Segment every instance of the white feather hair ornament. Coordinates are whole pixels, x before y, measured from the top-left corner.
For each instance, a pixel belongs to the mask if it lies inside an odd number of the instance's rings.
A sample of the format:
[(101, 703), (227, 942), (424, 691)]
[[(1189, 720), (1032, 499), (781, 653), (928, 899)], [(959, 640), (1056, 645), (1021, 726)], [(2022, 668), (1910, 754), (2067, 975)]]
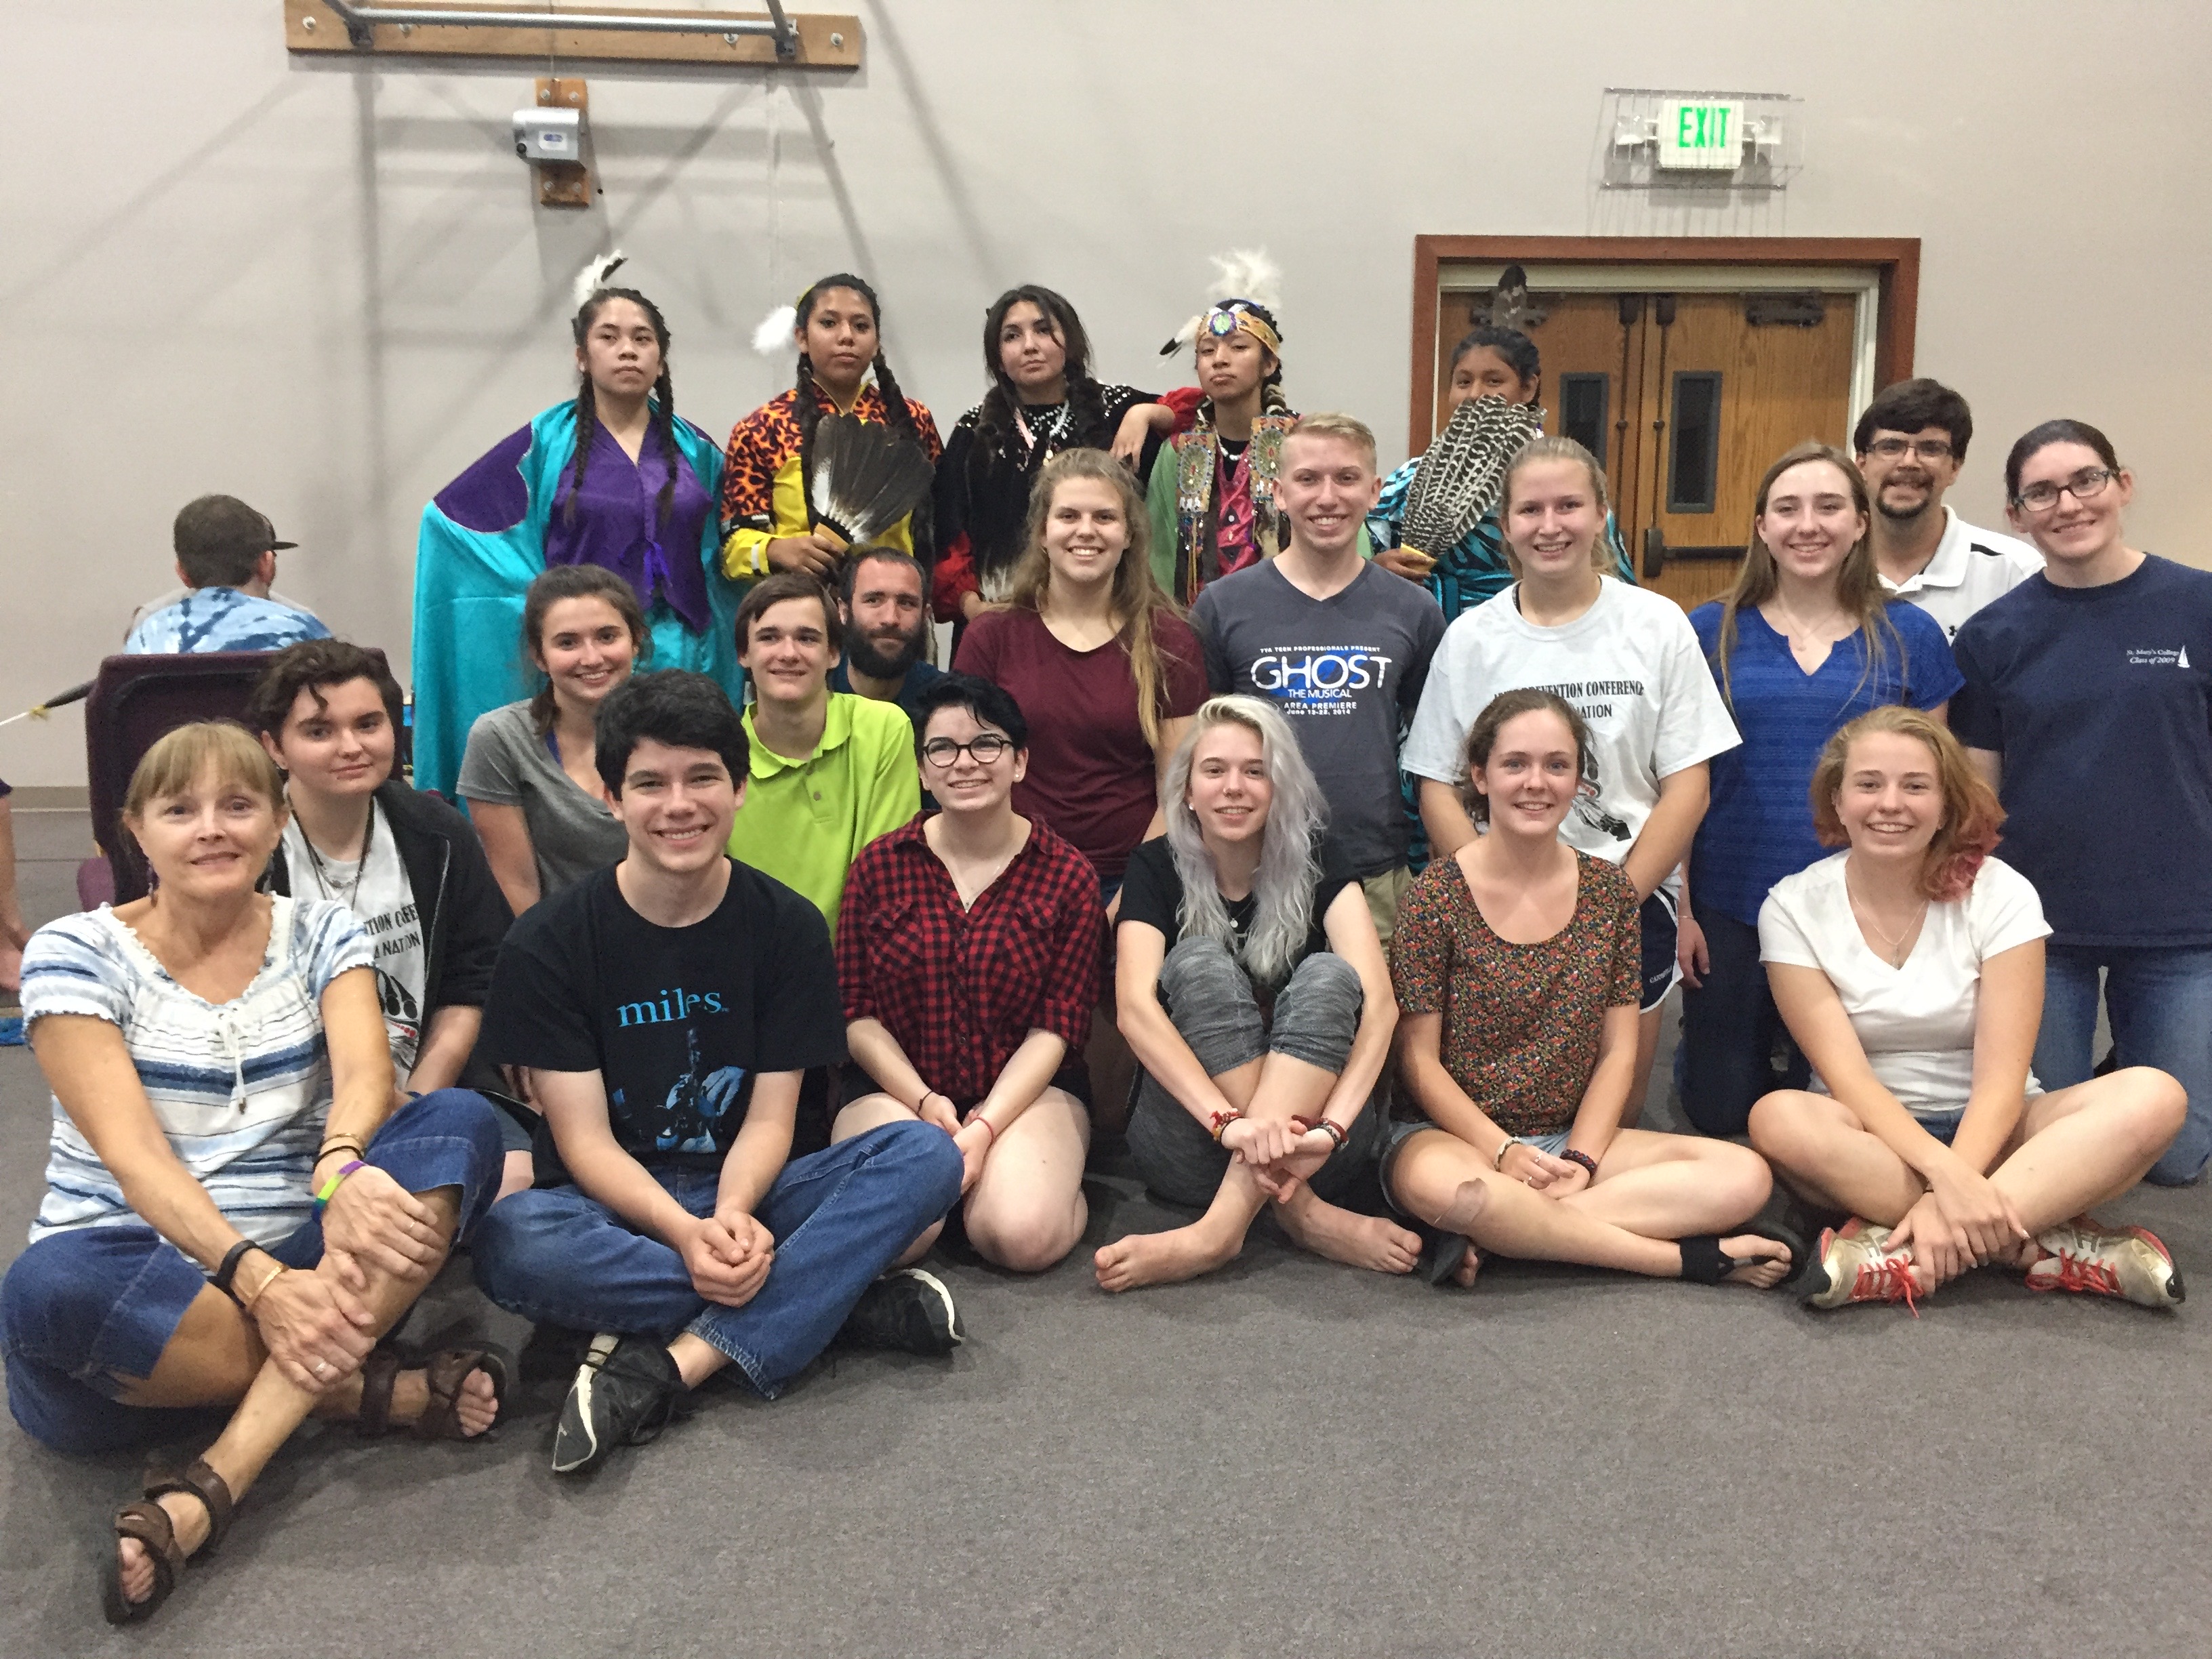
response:
[[(1237, 249), (1224, 255), (1211, 256), (1218, 274), (1208, 291), (1209, 298), (1216, 301), (1237, 299), (1249, 300), (1279, 315), (1281, 270), (1264, 249)], [(1194, 345), (1206, 313), (1192, 315), (1159, 351), (1162, 356), (1169, 356)]]
[(1211, 259), (1219, 274), (1208, 295), (1217, 301), (1240, 298), (1251, 300), (1271, 312), (1279, 313), (1281, 271), (1279, 266), (1263, 249), (1239, 249)]
[(573, 290), (574, 309), (580, 311), (594, 294), (607, 285), (608, 280), (617, 268), (626, 263), (626, 256), (622, 250), (616, 249), (587, 263), (575, 279)]
[(757, 327), (752, 337), (752, 346), (756, 352), (763, 356), (774, 357), (790, 352), (797, 321), (796, 306), (785, 304), (771, 311)]

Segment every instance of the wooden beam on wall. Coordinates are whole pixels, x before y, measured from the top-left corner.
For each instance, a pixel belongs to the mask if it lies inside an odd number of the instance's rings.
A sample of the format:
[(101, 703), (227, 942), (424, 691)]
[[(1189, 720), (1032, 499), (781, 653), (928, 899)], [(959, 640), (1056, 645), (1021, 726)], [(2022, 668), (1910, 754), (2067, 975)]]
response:
[[(614, 61), (684, 64), (763, 64), (848, 70), (861, 66), (864, 40), (858, 15), (791, 14), (799, 37), (796, 58), (778, 59), (772, 37), (764, 34), (678, 33), (645, 31), (559, 29), (520, 24), (514, 27), (376, 25), (371, 46), (356, 48), (339, 15), (316, 0), (283, 0), (286, 47), (295, 53), (368, 58), (400, 56)], [(519, 19), (533, 14), (493, 0), (452, 4), (447, 0), (387, 0), (416, 9), (476, 11), (514, 9)], [(768, 13), (701, 12), (702, 20), (765, 21)], [(592, 5), (594, 15), (623, 15), (641, 8)]]

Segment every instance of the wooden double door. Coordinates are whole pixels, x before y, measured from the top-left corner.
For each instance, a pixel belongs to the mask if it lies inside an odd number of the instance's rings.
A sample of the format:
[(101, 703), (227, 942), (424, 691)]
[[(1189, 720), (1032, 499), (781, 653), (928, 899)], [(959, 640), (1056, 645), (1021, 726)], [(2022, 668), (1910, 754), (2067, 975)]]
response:
[[(1847, 447), (1860, 340), (1859, 294), (1772, 289), (1668, 290), (1661, 281), (1607, 290), (1533, 291), (1525, 327), (1540, 350), (1546, 430), (1577, 438), (1602, 460), (1622, 534), (1644, 582), (1688, 608), (1724, 592), (1735, 580), (1750, 532), (1758, 482), (1775, 457), (1807, 438)], [(1447, 418), (1451, 347), (1489, 311), (1490, 293), (1445, 291), (1437, 296), (1436, 427)]]

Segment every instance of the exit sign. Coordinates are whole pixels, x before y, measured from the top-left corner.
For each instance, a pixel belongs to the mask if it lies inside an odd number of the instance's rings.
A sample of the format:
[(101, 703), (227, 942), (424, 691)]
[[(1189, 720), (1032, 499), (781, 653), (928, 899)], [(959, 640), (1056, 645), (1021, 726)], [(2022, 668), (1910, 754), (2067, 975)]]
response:
[(1657, 165), (1665, 169), (1734, 170), (1741, 163), (1744, 137), (1743, 105), (1740, 102), (1675, 99), (1662, 102), (1657, 126)]

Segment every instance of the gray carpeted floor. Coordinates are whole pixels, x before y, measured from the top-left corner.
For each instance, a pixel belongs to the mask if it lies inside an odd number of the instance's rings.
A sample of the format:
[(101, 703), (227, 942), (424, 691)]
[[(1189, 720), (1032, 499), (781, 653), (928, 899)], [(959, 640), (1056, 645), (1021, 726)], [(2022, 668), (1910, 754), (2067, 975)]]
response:
[[(2200, 1654), (2205, 1651), (2212, 1346), (2201, 1308), (2160, 1316), (2118, 1304), (2030, 1294), (1993, 1275), (1947, 1291), (1918, 1318), (1884, 1307), (1814, 1316), (1781, 1297), (1502, 1264), (1468, 1294), (1355, 1273), (1261, 1240), (1210, 1282), (1109, 1299), (1091, 1283), (1086, 1251), (1031, 1281), (947, 1261), (971, 1339), (949, 1362), (850, 1356), (818, 1368), (774, 1406), (717, 1389), (696, 1418), (584, 1483), (557, 1483), (544, 1466), (556, 1382), (533, 1384), (508, 1428), (478, 1447), (367, 1444), (311, 1427), (273, 1465), (220, 1556), (198, 1567), (152, 1626), (111, 1634), (98, 1621), (93, 1553), (136, 1461), (64, 1459), (0, 1426), (0, 1654), (331, 1655), (1360, 1655), (1790, 1656)], [(27, 1052), (0, 1049), (0, 1238), (12, 1256), (41, 1190), (46, 1099)], [(2160, 1229), (2186, 1268), (2212, 1270), (2205, 1194), (2144, 1191), (2111, 1212)], [(24, 814), (27, 886), (37, 916), (63, 907), (81, 818)], [(1174, 1220), (1111, 1173), (1093, 1182), (1091, 1243)], [(468, 1316), (513, 1344), (523, 1334), (449, 1273), (416, 1329)]]

